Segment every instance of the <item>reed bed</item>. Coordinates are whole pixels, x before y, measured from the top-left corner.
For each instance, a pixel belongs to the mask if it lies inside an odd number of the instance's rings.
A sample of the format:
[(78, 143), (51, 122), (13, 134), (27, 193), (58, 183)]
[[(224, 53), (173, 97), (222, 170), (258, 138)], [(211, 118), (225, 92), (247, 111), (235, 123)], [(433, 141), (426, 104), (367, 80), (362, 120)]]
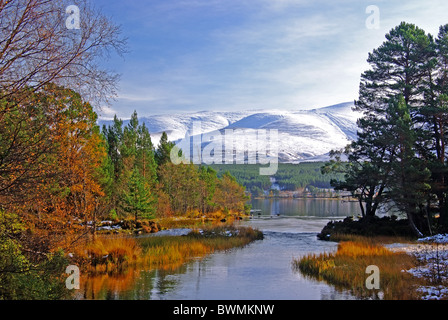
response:
[[(339, 243), (337, 251), (333, 253), (311, 254), (293, 260), (293, 267), (306, 275), (319, 280), (323, 280), (341, 290), (350, 290), (353, 294), (362, 299), (367, 298), (371, 299), (400, 300), (408, 300), (419, 299), (420, 295), (416, 289), (423, 281), (404, 271), (416, 266), (418, 262), (415, 258), (404, 253), (393, 252), (384, 247), (375, 240), (366, 238), (358, 237), (356, 241), (346, 241)], [(366, 274), (366, 270), (369, 265), (374, 265), (378, 267), (380, 271), (380, 290), (368, 289), (366, 285), (366, 280), (369, 274)]]
[(169, 269), (174, 269), (191, 259), (202, 257), (213, 252), (227, 250), (238, 247), (242, 247), (257, 239), (262, 239), (262, 233), (251, 228), (228, 226), (209, 226), (201, 229), (196, 229), (186, 236), (133, 237), (129, 236), (103, 236), (85, 245), (76, 248), (73, 255), (77, 264), (82, 266), (85, 271), (98, 274), (105, 273), (121, 272), (131, 266), (140, 266), (148, 268)]

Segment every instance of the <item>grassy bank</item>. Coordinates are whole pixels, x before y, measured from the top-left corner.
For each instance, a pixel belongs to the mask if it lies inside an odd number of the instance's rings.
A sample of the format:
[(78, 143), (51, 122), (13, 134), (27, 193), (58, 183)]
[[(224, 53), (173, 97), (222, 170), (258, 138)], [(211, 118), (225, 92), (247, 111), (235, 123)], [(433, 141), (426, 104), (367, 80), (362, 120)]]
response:
[(146, 237), (116, 236), (99, 236), (96, 240), (78, 247), (73, 254), (73, 258), (77, 264), (82, 266), (84, 270), (90, 273), (119, 273), (129, 267), (141, 266), (146, 268), (173, 269), (193, 258), (201, 257), (214, 252), (244, 246), (263, 237), (262, 232), (246, 227), (235, 227), (231, 225), (222, 225), (220, 226), (206, 226), (200, 229), (195, 229), (186, 236), (150, 236)]
[[(339, 243), (337, 251), (333, 253), (312, 254), (293, 260), (293, 267), (306, 275), (319, 280), (323, 280), (341, 290), (349, 290), (356, 296), (360, 298), (382, 298), (388, 300), (404, 300), (419, 299), (420, 295), (416, 289), (420, 286), (424, 284), (424, 280), (415, 277), (404, 270), (408, 270), (418, 265), (418, 260), (414, 257), (402, 252), (394, 252), (384, 247), (383, 244), (392, 240), (391, 238), (371, 238), (356, 236), (349, 236), (351, 240), (346, 240)], [(366, 272), (366, 268), (371, 265), (376, 265), (380, 271), (380, 290), (367, 289), (366, 284), (366, 279), (370, 276)]]

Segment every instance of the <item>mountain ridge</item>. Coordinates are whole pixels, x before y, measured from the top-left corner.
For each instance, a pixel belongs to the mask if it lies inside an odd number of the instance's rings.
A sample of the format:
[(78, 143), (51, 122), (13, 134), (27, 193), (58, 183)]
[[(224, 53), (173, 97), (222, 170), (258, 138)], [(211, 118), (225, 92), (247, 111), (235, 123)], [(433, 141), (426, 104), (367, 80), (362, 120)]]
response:
[[(279, 162), (290, 163), (309, 161), (324, 161), (328, 159), (329, 150), (343, 148), (356, 138), (358, 128), (356, 122), (361, 114), (352, 110), (353, 102), (345, 102), (330, 106), (308, 110), (284, 110), (276, 109), (266, 110), (262, 109), (246, 111), (205, 111), (168, 115), (159, 115), (139, 118), (139, 123), (145, 123), (151, 135), (154, 145), (158, 144), (162, 132), (167, 132), (169, 140), (177, 142), (184, 139), (186, 135), (201, 135), (207, 133), (228, 130), (244, 129), (248, 132), (255, 132), (261, 130), (269, 131), (274, 129), (278, 130), (278, 156)], [(113, 121), (99, 119), (98, 125), (110, 125)], [(243, 145), (240, 141), (235, 141), (235, 149), (239, 148)], [(123, 124), (127, 126), (128, 120), (123, 120)]]

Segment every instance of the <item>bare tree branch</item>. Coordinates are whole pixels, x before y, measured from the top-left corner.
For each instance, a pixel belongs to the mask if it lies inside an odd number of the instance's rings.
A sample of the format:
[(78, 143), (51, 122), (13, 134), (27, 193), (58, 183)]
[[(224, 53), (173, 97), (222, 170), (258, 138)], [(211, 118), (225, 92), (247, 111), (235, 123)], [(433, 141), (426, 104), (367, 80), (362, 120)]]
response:
[(78, 92), (87, 100), (97, 106), (101, 103), (110, 101), (116, 94), (117, 83), (119, 79), (118, 75), (106, 70), (99, 65), (99, 59), (106, 60), (112, 51), (121, 56), (126, 52), (126, 39), (122, 38), (120, 28), (89, 4), (87, 0), (79, 0), (74, 2), (80, 8), (80, 29), (68, 30), (65, 23), (68, 17), (66, 7), (70, 4), (63, 0), (13, 0), (0, 2), (0, 97), (7, 95), (16, 94), (27, 88), (38, 90), (50, 82), (59, 85), (70, 88)]

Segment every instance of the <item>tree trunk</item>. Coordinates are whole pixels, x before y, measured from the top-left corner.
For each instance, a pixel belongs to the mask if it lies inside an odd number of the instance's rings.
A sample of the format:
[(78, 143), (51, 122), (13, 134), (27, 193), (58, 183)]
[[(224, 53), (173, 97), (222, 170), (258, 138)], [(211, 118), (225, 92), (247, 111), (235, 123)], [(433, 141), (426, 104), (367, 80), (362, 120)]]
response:
[(414, 218), (412, 213), (407, 213), (407, 217), (408, 217), (409, 224), (411, 228), (416, 235), (416, 236), (420, 238), (424, 236), (423, 235), (421, 231), (419, 230), (415, 224)]

